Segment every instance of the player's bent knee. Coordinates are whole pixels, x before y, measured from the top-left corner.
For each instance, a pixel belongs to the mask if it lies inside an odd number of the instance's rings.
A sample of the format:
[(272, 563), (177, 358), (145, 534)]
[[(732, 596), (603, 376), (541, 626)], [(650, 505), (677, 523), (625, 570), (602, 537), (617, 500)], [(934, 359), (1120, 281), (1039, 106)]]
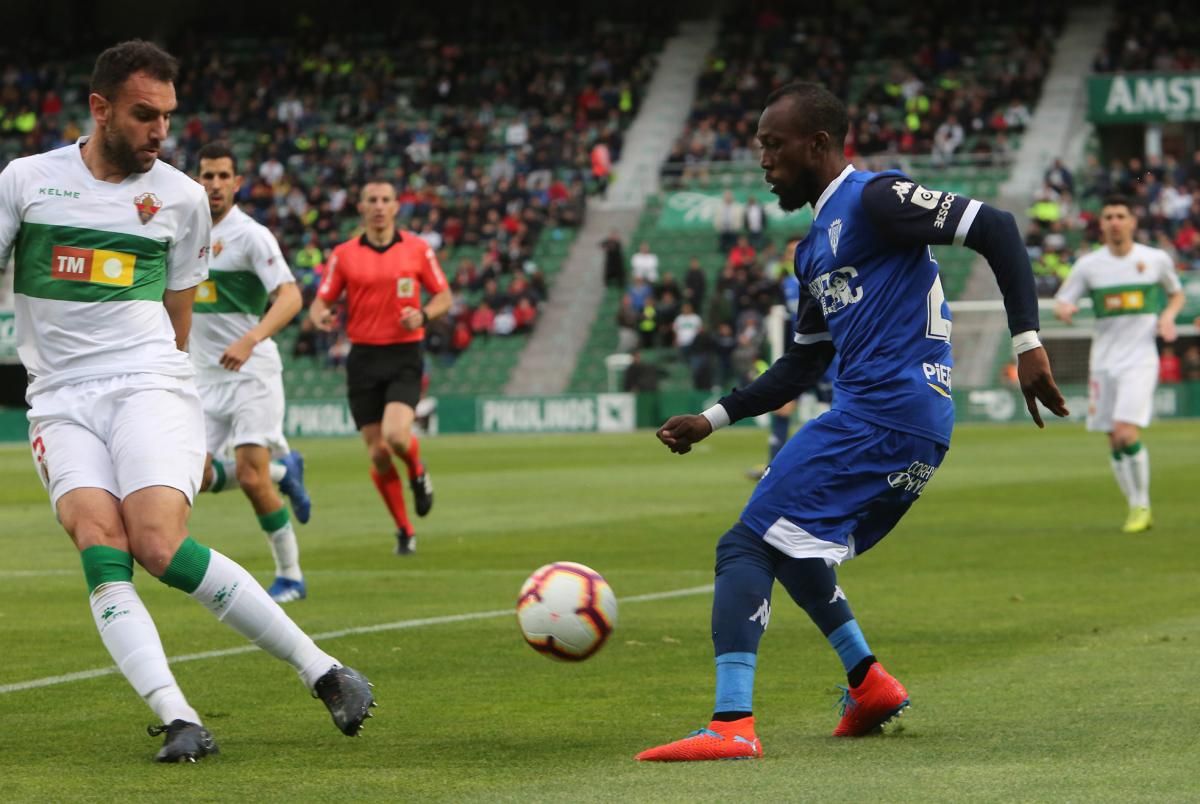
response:
[(171, 533), (165, 529), (148, 529), (130, 537), (130, 551), (136, 561), (155, 577), (161, 577), (166, 571), (186, 534), (178, 533)]

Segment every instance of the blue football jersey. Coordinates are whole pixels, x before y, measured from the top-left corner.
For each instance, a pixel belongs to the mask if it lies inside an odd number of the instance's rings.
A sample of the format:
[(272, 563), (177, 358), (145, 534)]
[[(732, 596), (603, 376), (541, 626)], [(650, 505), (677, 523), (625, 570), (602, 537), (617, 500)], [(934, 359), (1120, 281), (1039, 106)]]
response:
[(938, 264), (928, 243), (960, 241), (980, 203), (922, 187), (902, 174), (858, 171), (849, 166), (823, 193), (814, 210), (814, 224), (795, 252), (795, 272), (805, 292), (797, 312), (795, 341), (803, 345), (831, 339), (840, 362), (834, 386), (834, 409), (882, 426), (949, 444), (955, 416), (951, 392), (951, 317), (939, 277)]

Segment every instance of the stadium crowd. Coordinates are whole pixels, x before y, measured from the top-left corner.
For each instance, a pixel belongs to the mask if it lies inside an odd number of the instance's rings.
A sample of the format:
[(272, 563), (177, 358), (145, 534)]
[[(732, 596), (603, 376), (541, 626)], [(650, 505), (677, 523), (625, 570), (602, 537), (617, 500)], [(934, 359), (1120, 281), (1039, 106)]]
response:
[(850, 101), (851, 128), (846, 150), (850, 157), (880, 154), (930, 155), (935, 164), (963, 158), (982, 164), (1007, 164), (1012, 146), (1011, 135), (1024, 131), (1048, 67), (1056, 34), (1063, 27), (1063, 4), (1026, 2), (999, 8), (954, 4), (955, 13), (946, 15), (946, 1), (911, 5), (894, 4), (893, 14), (881, 15), (875, 4), (816, 14), (809, 4), (802, 13), (769, 4), (737, 8), (724, 18), (719, 40), (700, 78), (688, 124), (675, 143), (662, 172), (668, 182), (704, 175), (709, 162), (742, 162), (754, 159), (758, 100), (791, 77), (821, 82)]
[[(310, 303), (332, 247), (358, 232), (357, 190), (369, 178), (385, 177), (397, 187), (402, 225), (428, 240), (446, 263), (453, 262), (456, 303), (449, 331), (432, 331), (430, 347), (451, 359), (476, 336), (526, 331), (546, 297), (546, 282), (532, 255), (543, 234), (566, 238), (583, 220), (587, 196), (603, 189), (622, 145), (622, 131), (636, 112), (657, 51), (668, 32), (663, 27), (574, 22), (569, 12), (536, 16), (531, 10), (482, 11), (490, 37), (466, 36), (447, 19), (404, 31), (404, 42), (378, 35), (332, 38), (320, 33), (265, 41), (189, 40), (174, 47), (183, 68), (177, 86), (180, 108), (161, 157), (183, 170), (193, 170), (200, 147), (218, 138), (232, 142), (245, 181), (236, 201), (275, 234)], [(30, 55), (11, 59), (0, 71), (0, 162), (74, 143), (87, 123), (87, 75), (78, 62), (48, 61)], [(348, 347), (343, 338), (303, 329), (295, 348), (340, 364)]]
[(1173, 255), (1179, 272), (1200, 271), (1200, 154), (1199, 150), (1186, 162), (1169, 155), (1115, 159), (1106, 167), (1094, 156), (1089, 156), (1078, 176), (1056, 159), (1046, 168), (1041, 187), (1032, 200), (1026, 234), (1026, 244), (1038, 279), (1039, 295), (1052, 297), (1068, 273), (1076, 257), (1101, 245), (1098, 212), (1103, 199), (1112, 193), (1131, 199), (1139, 225), (1136, 240), (1164, 249)]

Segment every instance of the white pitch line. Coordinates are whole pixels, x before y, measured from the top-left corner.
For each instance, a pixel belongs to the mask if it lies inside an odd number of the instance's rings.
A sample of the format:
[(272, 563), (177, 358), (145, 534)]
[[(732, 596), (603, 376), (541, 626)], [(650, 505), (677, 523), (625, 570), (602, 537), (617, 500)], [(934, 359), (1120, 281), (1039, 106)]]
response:
[[(397, 621), (389, 623), (354, 627), (313, 635), (313, 639), (318, 641), (337, 639), (347, 636), (408, 629), (510, 616), (514, 616), (514, 608)], [(5, 694), (47, 687), (116, 674), (119, 670), (114, 666), (99, 668), (4, 685), (0, 685), (0, 694)], [(645, 602), (703, 594), (713, 591), (713, 584), (620, 598), (619, 604)], [(245, 645), (232, 648), (187, 654), (171, 657), (167, 660), (172, 664), (251, 653), (260, 650), (256, 645)]]

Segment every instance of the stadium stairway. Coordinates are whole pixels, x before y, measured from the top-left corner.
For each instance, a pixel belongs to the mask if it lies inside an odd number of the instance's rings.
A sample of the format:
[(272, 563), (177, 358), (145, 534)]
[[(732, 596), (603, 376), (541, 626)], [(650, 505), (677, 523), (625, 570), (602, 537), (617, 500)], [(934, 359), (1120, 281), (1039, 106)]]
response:
[(680, 33), (667, 41), (647, 90), (647, 96), (629, 130), (605, 200), (591, 199), (584, 225), (571, 250), (563, 270), (550, 288), (551, 305), (547, 305), (504, 391), (511, 395), (563, 393), (568, 387), (580, 355), (591, 334), (600, 307), (605, 298), (600, 242), (615, 230), (625, 245), (626, 255), (633, 253), (630, 237), (647, 196), (658, 190), (659, 168), (688, 113), (694, 97), (696, 80), (707, 53), (715, 43), (717, 27), (715, 17), (703, 21), (682, 23)]

